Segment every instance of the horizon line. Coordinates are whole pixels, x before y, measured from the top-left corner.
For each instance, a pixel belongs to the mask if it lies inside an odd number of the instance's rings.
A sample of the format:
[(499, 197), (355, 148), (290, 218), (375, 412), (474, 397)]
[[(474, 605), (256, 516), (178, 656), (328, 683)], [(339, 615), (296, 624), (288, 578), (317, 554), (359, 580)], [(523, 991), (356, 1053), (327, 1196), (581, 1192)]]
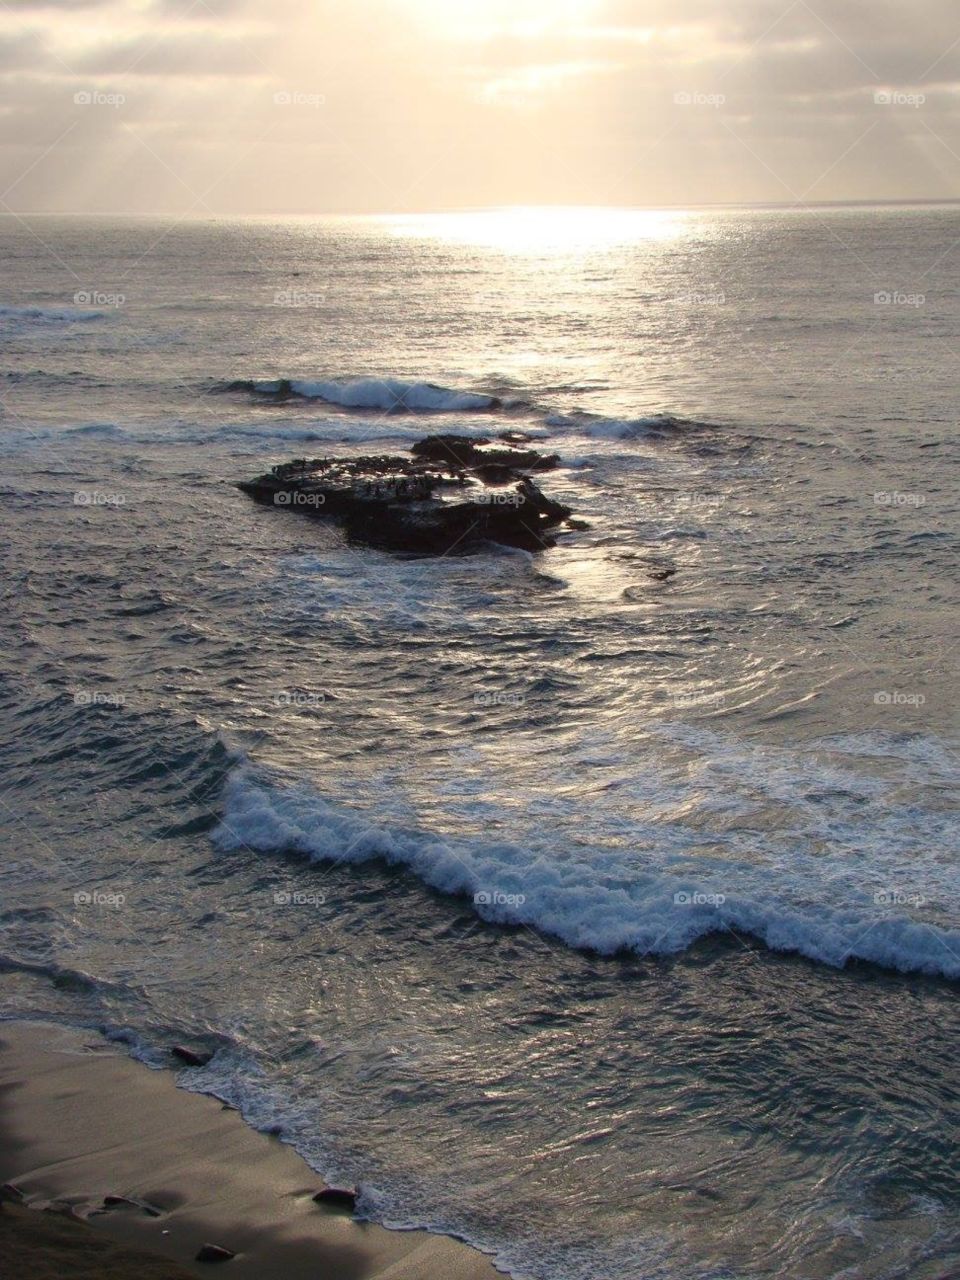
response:
[(640, 205), (636, 204), (615, 205), (557, 202), (432, 207), (413, 210), (356, 210), (278, 211), (263, 212), (241, 211), (212, 212), (199, 215), (181, 214), (172, 211), (9, 209), (0, 210), (0, 218), (50, 217), (81, 218), (170, 218), (185, 222), (199, 222), (230, 218), (301, 218), (305, 219), (411, 217), (504, 212), (514, 210), (546, 211), (587, 210), (618, 212), (679, 212), (721, 210), (766, 211), (801, 211), (829, 208), (900, 208), (960, 205), (960, 197), (917, 197), (913, 198), (861, 198), (838, 200), (794, 201), (696, 202)]

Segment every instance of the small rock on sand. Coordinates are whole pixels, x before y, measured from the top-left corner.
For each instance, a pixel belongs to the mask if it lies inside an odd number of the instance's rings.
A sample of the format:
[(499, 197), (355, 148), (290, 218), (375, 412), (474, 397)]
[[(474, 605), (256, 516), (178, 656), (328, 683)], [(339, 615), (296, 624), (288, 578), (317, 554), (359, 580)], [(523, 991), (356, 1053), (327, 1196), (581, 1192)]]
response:
[(201, 1262), (222, 1262), (232, 1259), (236, 1255), (231, 1251), (221, 1246), (207, 1243), (200, 1248), (195, 1256), (195, 1260)]
[(349, 1188), (326, 1187), (312, 1196), (315, 1202), (341, 1208), (348, 1209), (352, 1212), (356, 1206), (356, 1202), (359, 1192), (357, 1188), (347, 1189)]
[(213, 1055), (197, 1053), (187, 1047), (179, 1045), (173, 1045), (170, 1050), (172, 1055), (188, 1066), (201, 1067), (207, 1065), (211, 1059)]
[(104, 1197), (103, 1203), (106, 1208), (123, 1207), (135, 1208), (153, 1217), (160, 1217), (162, 1211), (157, 1207), (137, 1198), (114, 1194), (110, 1194)]

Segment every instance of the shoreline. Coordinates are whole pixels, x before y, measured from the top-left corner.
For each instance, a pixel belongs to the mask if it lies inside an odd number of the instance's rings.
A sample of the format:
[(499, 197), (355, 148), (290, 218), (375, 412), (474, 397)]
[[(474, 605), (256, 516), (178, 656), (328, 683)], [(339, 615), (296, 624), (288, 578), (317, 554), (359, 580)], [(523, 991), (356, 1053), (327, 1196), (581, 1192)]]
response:
[[(500, 1275), (488, 1257), (452, 1238), (421, 1231), (391, 1231), (312, 1200), (324, 1183), (291, 1147), (248, 1126), (238, 1112), (210, 1096), (179, 1089), (171, 1071), (147, 1068), (96, 1032), (36, 1021), (5, 1021), (0, 1026), (0, 1183), (11, 1183), (23, 1193), (23, 1204), (0, 1204), (0, 1239), (14, 1264), (10, 1280), (96, 1276), (152, 1280), (185, 1280), (223, 1267), (225, 1275), (258, 1280), (366, 1280), (389, 1274), (390, 1280), (496, 1280)], [(217, 1264), (195, 1260), (197, 1251), (205, 1244), (220, 1246), (236, 1256)], [(125, 1197), (134, 1203), (103, 1205), (107, 1196)]]

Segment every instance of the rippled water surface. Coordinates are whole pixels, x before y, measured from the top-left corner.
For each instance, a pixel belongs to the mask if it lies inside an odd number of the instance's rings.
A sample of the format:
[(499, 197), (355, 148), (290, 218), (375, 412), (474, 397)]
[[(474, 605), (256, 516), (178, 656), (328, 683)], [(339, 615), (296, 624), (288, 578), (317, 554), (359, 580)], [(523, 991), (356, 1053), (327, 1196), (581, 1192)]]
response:
[[(529, 1280), (661, 1277), (944, 1277), (960, 1266), (956, 1177), (958, 910), (956, 666), (957, 465), (955, 379), (959, 213), (950, 208), (701, 214), (512, 215), (191, 224), (44, 218), (1, 222), (3, 763), (0, 978), (3, 1012), (105, 1027), (154, 1064), (173, 1039), (217, 1049), (211, 1065), (182, 1079), (237, 1102), (252, 1124), (278, 1127), (321, 1172), (361, 1181), (370, 1217), (459, 1233)], [(539, 556), (493, 547), (472, 556), (406, 560), (347, 544), (331, 525), (252, 504), (232, 484), (290, 456), (395, 451), (443, 429), (479, 435), (523, 430), (562, 461), (542, 482), (590, 524)], [(275, 378), (294, 379), (297, 397), (271, 395)]]

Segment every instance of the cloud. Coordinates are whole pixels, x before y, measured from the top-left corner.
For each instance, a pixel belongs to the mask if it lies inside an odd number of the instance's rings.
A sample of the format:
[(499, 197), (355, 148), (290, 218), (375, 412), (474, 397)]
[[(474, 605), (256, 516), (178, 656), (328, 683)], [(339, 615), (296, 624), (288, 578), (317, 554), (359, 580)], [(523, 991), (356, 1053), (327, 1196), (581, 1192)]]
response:
[(11, 34), (0, 33), (0, 75), (18, 71), (27, 66), (40, 69), (50, 65), (50, 59), (43, 36), (38, 31), (26, 31), (21, 33)]
[(209, 23), (214, 18), (228, 18), (232, 15), (245, 13), (249, 10), (248, 0), (153, 0), (150, 11), (153, 17), (161, 21), (169, 19), (185, 22)]
[(31, 11), (80, 10), (94, 8), (109, 4), (113, 0), (3, 0), (3, 8), (11, 13)]
[(145, 34), (129, 39), (101, 44), (89, 52), (71, 59), (72, 68), (78, 73), (104, 77), (146, 76), (165, 77), (245, 76), (266, 74), (262, 51), (254, 38), (204, 31), (191, 34)]
[[(823, 199), (960, 195), (957, 129), (960, 104), (960, 15), (953, 0), (913, 0), (912, 6), (857, 0), (577, 0), (351, 0), (275, 0), (268, 6), (245, 0), (19, 0), (0, 7), (0, 189), (32, 166), (16, 187), (17, 207), (184, 210), (196, 191), (211, 189), (207, 203), (225, 211), (395, 210), (490, 203), (581, 202), (670, 203), (791, 199), (796, 192)], [(123, 95), (124, 103), (74, 103), (76, 92)]]

